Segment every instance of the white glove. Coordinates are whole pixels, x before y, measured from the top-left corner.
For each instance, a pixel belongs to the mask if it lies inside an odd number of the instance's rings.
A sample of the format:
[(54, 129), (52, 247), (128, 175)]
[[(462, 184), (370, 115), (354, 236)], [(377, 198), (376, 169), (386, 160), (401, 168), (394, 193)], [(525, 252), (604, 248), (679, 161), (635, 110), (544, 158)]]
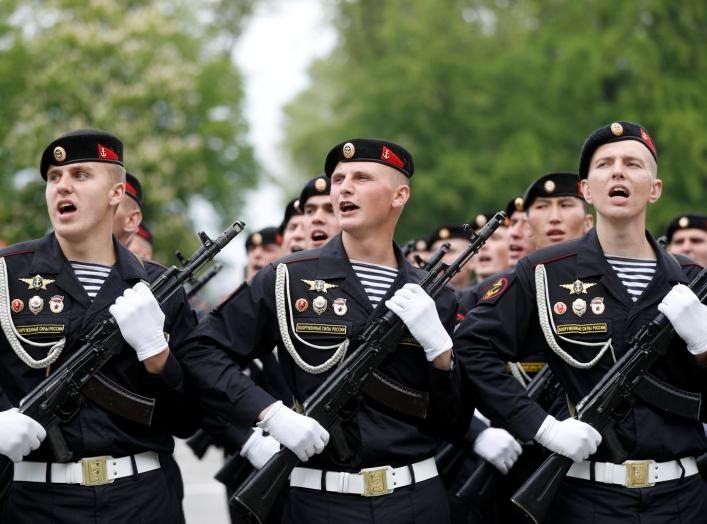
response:
[(683, 284), (676, 284), (663, 299), (657, 309), (666, 316), (674, 327), (677, 334), (686, 342), (688, 351), (694, 355), (699, 355), (707, 351), (707, 306), (701, 303), (693, 291)]
[(282, 401), (278, 401), (270, 407), (263, 420), (257, 423), (258, 427), (271, 434), (274, 439), (294, 452), (302, 462), (306, 462), (310, 457), (323, 451), (329, 440), (329, 434), (316, 420), (297, 413), (283, 405)]
[(552, 451), (567, 457), (578, 463), (586, 459), (596, 451), (602, 439), (601, 434), (588, 424), (572, 418), (561, 421), (556, 420), (553, 416), (548, 415), (542, 424), (534, 438), (535, 441)]
[(439, 319), (434, 300), (417, 284), (407, 283), (394, 294), (385, 304), (388, 308), (401, 318), (414, 338), (421, 344), (425, 352), (426, 359), (431, 362), (440, 355), (452, 349), (452, 340)]
[(280, 443), (271, 436), (264, 436), (261, 427), (254, 427), (253, 433), (242, 447), (240, 453), (241, 456), (246, 458), (252, 464), (255, 469), (261, 469), (268, 460), (280, 450)]
[(125, 290), (122, 296), (118, 297), (114, 304), (110, 306), (109, 311), (116, 321), (125, 340), (136, 352), (139, 361), (143, 361), (148, 358), (160, 353), (168, 347), (163, 331), (165, 316), (150, 289), (143, 281)]
[(20, 413), (15, 407), (9, 410), (0, 412), (0, 454), (7, 456), (14, 462), (20, 462), (28, 454), (32, 451), (37, 449), (46, 436), (46, 431), (40, 424), (33, 419)]
[(503, 474), (507, 474), (522, 452), (522, 448), (515, 438), (505, 430), (500, 428), (490, 427), (480, 433), (475, 440), (473, 447), (474, 452), (490, 463)]

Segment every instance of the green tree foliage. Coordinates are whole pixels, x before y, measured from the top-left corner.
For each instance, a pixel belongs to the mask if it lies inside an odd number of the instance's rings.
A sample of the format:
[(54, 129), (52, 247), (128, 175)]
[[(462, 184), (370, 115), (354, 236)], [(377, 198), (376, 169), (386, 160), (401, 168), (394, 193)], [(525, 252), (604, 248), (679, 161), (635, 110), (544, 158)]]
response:
[(595, 128), (615, 120), (639, 121), (650, 131), (659, 150), (659, 175), (666, 182), (662, 200), (649, 212), (649, 225), (657, 230), (673, 216), (688, 209), (706, 210), (707, 186), (707, 3), (640, 0), (636, 2), (548, 0), (348, 0), (331, 2), (339, 39), (336, 50), (310, 68), (311, 86), (288, 106), (287, 142), (296, 163), (305, 174), (320, 170), (326, 150), (338, 141), (355, 136), (383, 136), (407, 146), (415, 157), (417, 175), (412, 179), (413, 197), (398, 229), (400, 240), (427, 233), (435, 224), (466, 221), (479, 212), (502, 209), (510, 198), (522, 193), (531, 180), (551, 170), (576, 170), (583, 141)]
[(252, 1), (202, 0), (154, 1), (64, 0), (24, 1), (0, 0), (0, 10), (5, 16), (0, 29), (0, 175), (3, 189), (0, 193), (0, 238), (10, 242), (42, 235), (49, 226), (44, 201), (43, 182), (38, 172), (40, 152), (57, 135), (81, 127), (95, 127), (116, 133), (125, 143), (125, 167), (142, 181), (146, 199), (145, 219), (156, 238), (157, 258), (173, 263), (175, 247), (188, 253), (197, 243), (187, 212), (191, 201), (197, 195), (210, 203), (225, 223), (233, 219), (241, 207), (243, 190), (254, 185), (258, 174), (252, 148), (246, 138), (247, 126), (242, 113), (242, 79), (230, 56), (244, 17), (250, 13)]

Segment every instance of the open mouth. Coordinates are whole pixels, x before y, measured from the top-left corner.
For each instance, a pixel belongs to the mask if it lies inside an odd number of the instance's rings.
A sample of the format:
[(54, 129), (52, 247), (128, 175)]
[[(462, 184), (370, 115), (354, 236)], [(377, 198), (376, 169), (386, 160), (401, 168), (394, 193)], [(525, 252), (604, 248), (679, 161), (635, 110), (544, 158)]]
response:
[(323, 231), (319, 230), (316, 230), (312, 232), (310, 237), (313, 242), (324, 242), (328, 239), (328, 235)]
[(77, 210), (74, 204), (73, 203), (64, 201), (65, 202), (60, 202), (57, 207), (60, 215), (64, 215), (75, 212)]
[(517, 244), (509, 244), (509, 254), (510, 258), (515, 260), (516, 259), (520, 258), (523, 254), (524, 250), (522, 246)]
[(479, 255), (478, 258), (478, 263), (482, 263), (480, 264), (491, 262), (492, 260), (492, 258), (490, 256), (486, 255)]
[(621, 186), (617, 186), (612, 188), (609, 193), (609, 197), (613, 200), (617, 200), (622, 201), (628, 198), (630, 194), (627, 188)]
[(339, 204), (339, 208), (342, 213), (344, 214), (352, 212), (358, 209), (360, 207), (351, 202), (347, 201), (344, 201)]
[(565, 235), (565, 234), (564, 230), (558, 229), (552, 229), (548, 231), (547, 232), (547, 237), (552, 241), (560, 241), (564, 239)]

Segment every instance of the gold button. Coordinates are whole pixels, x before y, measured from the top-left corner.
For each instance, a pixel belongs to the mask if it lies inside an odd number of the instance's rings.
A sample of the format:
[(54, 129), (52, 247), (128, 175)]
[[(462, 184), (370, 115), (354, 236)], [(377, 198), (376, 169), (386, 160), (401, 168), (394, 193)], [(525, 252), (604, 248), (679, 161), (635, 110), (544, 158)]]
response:
[(514, 201), (515, 210), (519, 212), (521, 212), (524, 210), (523, 205), (523, 198), (521, 197), (517, 197)]
[(342, 149), (343, 156), (347, 159), (350, 159), (354, 156), (355, 152), (355, 147), (352, 143), (348, 142), (346, 143), (345, 143)]
[(624, 132), (623, 126), (619, 123), (615, 122), (611, 124), (610, 129), (613, 135), (618, 136), (622, 136)]
[(480, 228), (484, 226), (487, 222), (487, 221), (486, 217), (482, 214), (480, 214), (476, 216), (475, 221), (476, 226)]
[(689, 218), (684, 216), (680, 218), (678, 223), (681, 228), (686, 228), (689, 224)]
[(544, 184), (544, 189), (546, 193), (552, 193), (554, 192), (556, 188), (556, 184), (551, 180), (547, 180)]
[(315, 182), (315, 188), (318, 192), (322, 192), (326, 190), (327, 184), (325, 179), (323, 178), (318, 178)]
[(63, 162), (66, 158), (66, 152), (64, 148), (60, 146), (56, 146), (53, 151), (53, 155), (56, 161), (59, 162)]
[(257, 246), (261, 245), (263, 241), (263, 236), (259, 233), (254, 233), (251, 239), (251, 241), (252, 245)]

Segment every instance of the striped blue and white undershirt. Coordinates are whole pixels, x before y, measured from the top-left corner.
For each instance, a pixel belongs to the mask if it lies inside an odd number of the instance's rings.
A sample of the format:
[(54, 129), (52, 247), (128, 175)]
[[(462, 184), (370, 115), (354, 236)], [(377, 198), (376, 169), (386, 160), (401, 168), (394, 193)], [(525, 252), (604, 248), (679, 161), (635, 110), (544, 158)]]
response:
[(100, 264), (82, 262), (80, 263), (71, 261), (70, 263), (75, 275), (85, 290), (88, 296), (93, 300), (104, 283), (113, 267)]
[(398, 269), (381, 265), (368, 263), (355, 260), (350, 260), (352, 267), (363, 287), (370, 301), (374, 308), (377, 306), (397, 277), (398, 273)]
[(634, 302), (636, 302), (639, 297), (648, 286), (656, 271), (656, 261), (652, 260), (638, 259), (606, 255), (607, 261), (614, 270)]

